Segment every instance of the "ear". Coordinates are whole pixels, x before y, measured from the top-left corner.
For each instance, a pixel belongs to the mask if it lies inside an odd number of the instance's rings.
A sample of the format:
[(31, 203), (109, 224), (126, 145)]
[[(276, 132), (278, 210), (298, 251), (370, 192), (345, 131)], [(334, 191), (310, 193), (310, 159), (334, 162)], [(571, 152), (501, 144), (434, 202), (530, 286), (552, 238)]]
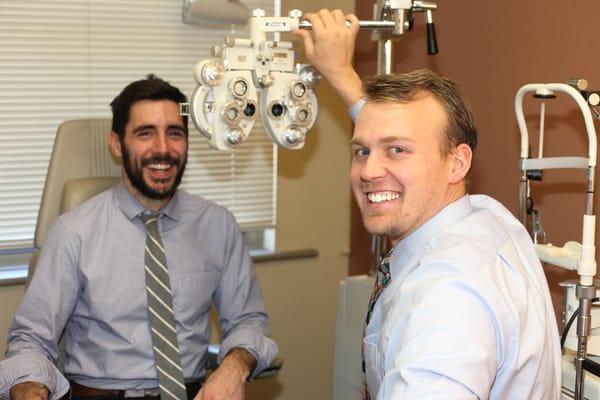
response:
[(460, 182), (464, 180), (467, 174), (470, 169), (473, 155), (472, 150), (466, 143), (461, 143), (455, 148), (449, 156), (451, 159), (451, 167), (452, 167), (449, 178), (449, 183), (455, 184)]
[(109, 134), (108, 142), (112, 155), (120, 160), (122, 157), (121, 143), (120, 142), (119, 136), (116, 132), (112, 131)]

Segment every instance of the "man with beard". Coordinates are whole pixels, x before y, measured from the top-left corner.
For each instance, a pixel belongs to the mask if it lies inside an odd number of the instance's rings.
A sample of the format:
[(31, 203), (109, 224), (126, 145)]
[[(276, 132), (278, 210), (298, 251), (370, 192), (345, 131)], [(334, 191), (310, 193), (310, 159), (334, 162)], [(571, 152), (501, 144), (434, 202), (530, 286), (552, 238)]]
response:
[[(14, 399), (59, 399), (69, 391), (72, 399), (151, 397), (163, 400), (193, 398), (200, 400), (243, 399), (246, 382), (271, 364), (278, 347), (269, 337), (269, 327), (257, 279), (239, 229), (232, 215), (225, 209), (199, 197), (177, 190), (185, 169), (188, 147), (187, 118), (180, 115), (178, 103), (187, 101), (179, 90), (154, 75), (126, 86), (111, 104), (113, 116), (109, 145), (114, 156), (122, 160), (122, 179), (117, 186), (91, 199), (76, 209), (60, 216), (54, 224), (40, 255), (35, 273), (8, 334), (7, 359), (0, 363), (0, 397)], [(223, 335), (219, 367), (204, 383), (206, 353), (210, 335), (209, 312), (213, 302), (217, 308)], [(55, 367), (61, 336), (65, 343), (64, 377)], [(166, 280), (156, 277), (164, 272)]]

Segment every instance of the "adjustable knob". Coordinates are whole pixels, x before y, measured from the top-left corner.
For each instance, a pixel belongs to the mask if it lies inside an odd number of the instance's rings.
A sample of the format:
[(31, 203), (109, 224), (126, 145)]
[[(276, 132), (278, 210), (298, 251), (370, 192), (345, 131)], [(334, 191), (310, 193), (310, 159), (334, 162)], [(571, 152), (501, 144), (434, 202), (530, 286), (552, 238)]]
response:
[(432, 16), (432, 12), (429, 8), (426, 12), (426, 20), (427, 42), (427, 53), (430, 55), (434, 55), (439, 52), (437, 42), (436, 34)]

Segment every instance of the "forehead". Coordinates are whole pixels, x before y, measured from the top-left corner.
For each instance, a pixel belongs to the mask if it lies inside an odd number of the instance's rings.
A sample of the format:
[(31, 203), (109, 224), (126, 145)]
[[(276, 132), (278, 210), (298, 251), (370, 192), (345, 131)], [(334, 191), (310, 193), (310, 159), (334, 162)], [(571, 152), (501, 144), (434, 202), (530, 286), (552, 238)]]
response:
[(157, 126), (168, 125), (183, 125), (183, 118), (180, 114), (178, 104), (170, 100), (143, 100), (133, 103), (129, 111), (129, 118), (127, 126), (132, 128), (141, 125), (153, 125)]
[(389, 141), (389, 138), (398, 137), (418, 141), (426, 139), (440, 141), (447, 121), (446, 112), (439, 102), (431, 95), (425, 95), (407, 103), (376, 101), (368, 101), (360, 111), (355, 125), (353, 141), (357, 142), (374, 141)]

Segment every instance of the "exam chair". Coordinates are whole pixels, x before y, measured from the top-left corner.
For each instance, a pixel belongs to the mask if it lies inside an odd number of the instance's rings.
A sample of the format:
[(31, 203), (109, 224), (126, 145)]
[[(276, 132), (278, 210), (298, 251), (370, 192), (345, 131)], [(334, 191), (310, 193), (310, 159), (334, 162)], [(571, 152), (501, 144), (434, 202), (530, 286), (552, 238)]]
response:
[(115, 185), (120, 177), (120, 164), (113, 158), (108, 146), (108, 134), (111, 128), (111, 120), (106, 118), (70, 120), (60, 124), (55, 138), (39, 210), (34, 237), (34, 246), (36, 250), (29, 264), (27, 286), (34, 273), (39, 249), (43, 246), (48, 231), (53, 222), (59, 215), (72, 209), (97, 194)]
[[(112, 155), (108, 146), (108, 135), (111, 129), (111, 119), (105, 118), (96, 118), (64, 121), (58, 128), (53, 147), (39, 210), (34, 237), (34, 244), (36, 251), (30, 260), (26, 287), (34, 273), (39, 250), (43, 245), (50, 227), (55, 219), (61, 214), (71, 210), (92, 197), (112, 187), (119, 181), (121, 174), (121, 165)], [(207, 369), (213, 370), (218, 367), (217, 357), (219, 352), (219, 344), (210, 344), (208, 351)], [(267, 369), (256, 377), (260, 379), (275, 375), (284, 362), (278, 358)], [(59, 368), (61, 363), (59, 359)]]

